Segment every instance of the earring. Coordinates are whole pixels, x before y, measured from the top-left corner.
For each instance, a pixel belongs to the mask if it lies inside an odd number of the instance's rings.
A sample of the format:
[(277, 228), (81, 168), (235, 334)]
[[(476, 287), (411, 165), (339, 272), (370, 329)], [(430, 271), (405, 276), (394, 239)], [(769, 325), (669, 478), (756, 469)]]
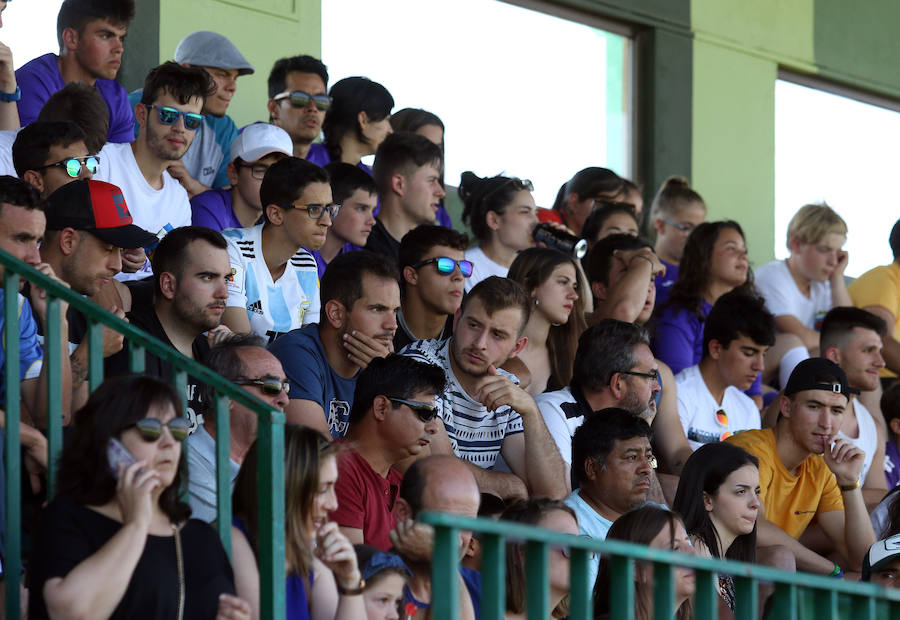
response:
[(539, 306), (539, 299), (535, 298), (534, 300), (534, 304), (535, 306)]

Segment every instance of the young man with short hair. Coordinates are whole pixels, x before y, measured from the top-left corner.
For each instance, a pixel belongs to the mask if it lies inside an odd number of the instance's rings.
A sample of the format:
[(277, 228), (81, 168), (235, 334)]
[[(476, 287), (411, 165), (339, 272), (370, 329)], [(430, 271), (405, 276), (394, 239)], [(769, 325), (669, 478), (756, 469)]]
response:
[(295, 157), (306, 159), (322, 167), (331, 160), (324, 145), (314, 143), (319, 137), (325, 114), (331, 104), (331, 99), (327, 94), (328, 74), (326, 66), (318, 59), (306, 54), (279, 59), (273, 66), (268, 78), (268, 101), (267, 106), (271, 123), (287, 131), (294, 144), (293, 153)]
[(41, 109), (50, 96), (71, 82), (83, 82), (96, 88), (106, 101), (109, 111), (109, 129), (108, 138), (110, 142), (128, 143), (134, 139), (134, 116), (125, 90), (115, 79), (121, 65), (125, 37), (135, 13), (135, 0), (65, 0), (60, 8), (57, 20), (57, 35), (60, 55), (49, 53), (31, 60), (16, 71), (16, 78), (21, 94), (18, 104), (19, 119), (23, 126), (36, 120)]
[(706, 320), (704, 328), (704, 353), (700, 363), (682, 370), (675, 378), (678, 394), (678, 409), (683, 428), (691, 447), (695, 449), (706, 443), (721, 441), (732, 435), (748, 430), (761, 428), (761, 414), (753, 400), (743, 392), (754, 382), (764, 365), (764, 355), (775, 340), (775, 318), (766, 310), (763, 299), (740, 290), (735, 290), (721, 296), (713, 306)]
[(397, 326), (396, 313), (400, 306), (400, 297), (396, 267), (384, 257), (365, 251), (355, 251), (340, 255), (329, 265), (321, 282), (321, 297), (323, 301), (320, 321), (289, 332), (270, 345), (270, 350), (282, 363), (291, 384), (290, 401), (285, 409), (288, 422), (308, 426), (336, 439), (346, 436), (357, 374), (375, 357), (383, 357), (392, 352), (392, 342)]
[(394, 348), (398, 351), (414, 341), (431, 339), (446, 340), (452, 335), (453, 318), (462, 301), (465, 279), (472, 274), (472, 264), (464, 259), (464, 252), (470, 242), (466, 234), (438, 225), (422, 225), (408, 232), (401, 241), (398, 255), (402, 278), (402, 307), (398, 317), (398, 328), (394, 341)]
[(271, 343), (283, 334), (307, 324), (319, 322), (320, 314), (319, 282), (316, 262), (309, 251), (320, 247), (339, 207), (332, 202), (327, 173), (319, 166), (295, 157), (287, 157), (271, 165), (266, 172), (260, 187), (260, 201), (263, 206), (264, 222), (251, 227), (225, 230), (224, 235), (228, 240), (233, 279), (229, 286), (229, 299), (223, 322), (236, 333), (252, 332), (264, 337)]
[[(166, 62), (150, 71), (145, 81), (141, 102), (135, 109), (135, 116), (140, 129), (138, 135), (131, 144), (108, 143), (99, 153), (103, 164), (96, 175), (98, 179), (115, 184), (123, 190), (135, 224), (161, 238), (174, 228), (190, 225), (191, 213), (187, 191), (166, 171), (171, 162), (182, 157), (194, 138), (195, 132), (202, 122), (201, 109), (206, 98), (211, 94), (213, 86), (208, 74), (200, 69), (183, 67), (173, 62)], [(124, 272), (117, 278), (121, 280), (141, 279), (152, 275), (151, 265), (144, 252), (138, 251), (123, 253)]]
[(594, 245), (582, 261), (594, 300), (594, 311), (590, 318), (592, 323), (609, 318), (642, 325), (646, 324), (653, 312), (655, 301), (655, 277), (666, 270), (648, 242), (636, 236), (625, 234), (614, 234), (603, 238)]
[(271, 165), (291, 154), (291, 142), (289, 137), (282, 129), (266, 123), (254, 123), (243, 128), (231, 144), (230, 159), (226, 167), (231, 188), (226, 189), (211, 189), (191, 198), (192, 223), (221, 231), (230, 228), (249, 228), (257, 224), (264, 213), (260, 197), (260, 187), (265, 174)]
[(375, 223), (374, 213), (378, 204), (377, 188), (371, 176), (356, 166), (343, 162), (333, 162), (324, 166), (330, 177), (334, 203), (342, 205), (329, 230), (325, 242), (319, 250), (314, 252), (319, 268), (320, 278), (328, 264), (340, 253), (364, 248)]
[[(453, 336), (447, 340), (423, 340), (412, 343), (401, 353), (442, 367), (448, 378), (447, 388), (434, 400), (444, 426), (432, 443), (432, 454), (454, 454), (468, 464), (482, 490), (504, 497), (536, 495), (558, 498), (565, 497), (564, 464), (533, 398), (518, 385), (518, 380), (500, 367), (524, 348), (526, 341), (522, 334), (531, 309), (531, 300), (520, 284), (508, 279), (492, 276), (477, 284), (465, 298), (455, 315)], [(513, 474), (492, 470), (501, 455)]]
[(32, 184), (45, 199), (63, 185), (77, 179), (90, 179), (99, 167), (99, 159), (96, 153), (90, 153), (85, 144), (85, 135), (77, 125), (69, 121), (47, 122), (37, 121), (21, 129), (13, 144), (13, 159), (18, 177)]
[(826, 204), (810, 204), (803, 206), (792, 218), (787, 229), (787, 244), (790, 254), (787, 259), (773, 261), (755, 271), (755, 284), (765, 299), (767, 309), (774, 315), (778, 333), (775, 344), (766, 356), (766, 380), (773, 380), (777, 377), (780, 385), (784, 385), (795, 365), (807, 357), (820, 355), (819, 342), (819, 328), (823, 317), (831, 307), (852, 305), (843, 276), (848, 262), (848, 254), (841, 249), (846, 241), (848, 228), (844, 220)]
[(387, 552), (393, 546), (388, 535), (397, 522), (392, 512), (402, 476), (395, 466), (425, 453), (440, 424), (434, 404), (435, 395), (443, 391), (447, 379), (440, 368), (403, 356), (392, 354), (383, 359), (373, 359), (357, 378), (345, 449), (338, 455), (338, 481), (335, 486), (338, 508), (332, 514), (332, 519), (340, 525), (343, 532), (353, 544), (370, 544)]
[(863, 452), (846, 440), (837, 436), (849, 400), (850, 388), (845, 373), (835, 363), (823, 358), (808, 358), (795, 367), (779, 399), (780, 416), (775, 427), (748, 431), (730, 437), (725, 440), (744, 449), (758, 458), (762, 506), (757, 523), (757, 544), (761, 551), (779, 545), (792, 551), (798, 569), (825, 575), (842, 575), (841, 566), (803, 545), (799, 539), (814, 518), (824, 533), (831, 553), (837, 552), (847, 570), (859, 570), (864, 555), (875, 539), (861, 490), (860, 474), (864, 459)]
[(365, 248), (397, 260), (400, 241), (406, 233), (419, 225), (435, 223), (436, 213), (445, 193), (442, 184), (443, 155), (439, 147), (423, 136), (407, 132), (388, 135), (378, 147), (373, 172), (381, 203), (381, 208)]
[(860, 581), (875, 583), (884, 587), (893, 589), (900, 588), (900, 535), (894, 535), (873, 544), (864, 558), (861, 574)]

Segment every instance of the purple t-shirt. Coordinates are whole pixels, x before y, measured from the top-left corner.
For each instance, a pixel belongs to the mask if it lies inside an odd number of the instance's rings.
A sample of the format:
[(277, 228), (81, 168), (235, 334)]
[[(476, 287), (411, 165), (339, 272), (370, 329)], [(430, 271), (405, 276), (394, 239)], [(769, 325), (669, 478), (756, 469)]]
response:
[[(57, 55), (50, 53), (33, 59), (18, 69), (15, 73), (17, 82), (21, 90), (21, 98), (18, 103), (18, 111), (21, 127), (34, 122), (47, 99), (65, 86), (57, 61)], [(121, 143), (131, 143), (134, 138), (134, 119), (133, 112), (128, 100), (127, 91), (116, 80), (96, 79), (95, 86), (108, 106), (109, 112), (108, 142)]]
[(190, 200), (192, 212), (192, 224), (220, 231), (230, 228), (244, 228), (233, 212), (232, 205), (231, 190), (225, 189), (211, 189), (197, 195)]
[(900, 450), (894, 440), (887, 441), (884, 459), (884, 468), (888, 490), (892, 490), (900, 484)]
[(661, 259), (659, 259), (667, 271), (664, 276), (655, 276), (655, 283), (656, 292), (655, 303), (655, 308), (660, 306), (667, 300), (672, 287), (677, 279), (679, 270), (679, 265), (673, 264)]

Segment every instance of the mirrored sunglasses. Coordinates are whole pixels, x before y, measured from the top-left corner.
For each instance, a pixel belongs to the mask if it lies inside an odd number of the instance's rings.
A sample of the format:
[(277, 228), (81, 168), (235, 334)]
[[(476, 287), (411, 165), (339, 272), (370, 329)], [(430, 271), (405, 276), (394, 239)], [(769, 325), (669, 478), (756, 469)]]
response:
[(437, 257), (421, 261), (411, 265), (415, 270), (423, 266), (431, 263), (435, 263), (438, 272), (443, 275), (451, 275), (458, 264), (462, 276), (467, 278), (471, 276), (473, 272), (473, 262), (466, 260), (460, 260), (458, 261), (448, 257)]
[(68, 176), (75, 178), (79, 177), (83, 168), (93, 175), (98, 171), (100, 161), (99, 157), (92, 155), (84, 157), (73, 157), (64, 159), (60, 161), (39, 167), (38, 170), (54, 167), (60, 167), (64, 168)]
[(246, 379), (236, 380), (233, 382), (238, 385), (254, 385), (260, 388), (261, 392), (266, 395), (271, 396), (278, 396), (282, 391), (287, 395), (290, 389), (290, 385), (288, 381), (282, 381), (275, 379), (258, 379), (256, 380)]
[(149, 108), (157, 109), (159, 122), (165, 125), (172, 125), (176, 123), (180, 117), (184, 116), (184, 125), (187, 130), (195, 130), (199, 128), (205, 117), (201, 114), (184, 112), (171, 107), (147, 104), (144, 104)]
[(132, 425), (138, 429), (143, 440), (147, 442), (153, 442), (159, 439), (161, 435), (163, 426), (167, 427), (175, 440), (182, 441), (186, 439), (189, 433), (190, 423), (186, 418), (180, 417), (176, 417), (165, 424), (157, 418), (146, 418), (139, 420)]
[(297, 90), (295, 91), (286, 92), (276, 95), (273, 99), (277, 101), (288, 99), (292, 107), (299, 108), (305, 108), (312, 102), (319, 111), (327, 111), (330, 107), (332, 103), (332, 98), (324, 94), (312, 95), (303, 91)]
[(398, 398), (388, 397), (388, 400), (395, 404), (404, 405), (410, 408), (422, 422), (427, 423), (434, 419), (437, 415), (437, 408), (431, 404), (419, 401), (414, 401)]

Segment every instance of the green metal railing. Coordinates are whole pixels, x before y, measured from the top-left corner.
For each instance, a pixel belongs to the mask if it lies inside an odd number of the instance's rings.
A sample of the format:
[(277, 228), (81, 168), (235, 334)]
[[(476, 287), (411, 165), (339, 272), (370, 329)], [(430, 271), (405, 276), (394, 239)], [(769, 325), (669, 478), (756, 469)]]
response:
[(760, 581), (774, 584), (774, 599), (770, 618), (781, 620), (900, 619), (900, 590), (889, 590), (874, 584), (854, 582), (804, 573), (789, 572), (758, 565), (691, 556), (615, 540), (598, 540), (565, 534), (531, 526), (482, 518), (475, 519), (442, 513), (422, 513), (418, 519), (436, 528), (432, 576), (432, 607), (434, 620), (456, 620), (458, 616), (458, 535), (461, 530), (479, 532), (482, 551), (480, 617), (484, 620), (503, 620), (505, 609), (505, 544), (507, 540), (524, 541), (526, 546), (527, 620), (546, 620), (550, 617), (549, 600), (549, 549), (554, 546), (570, 548), (570, 620), (587, 620), (593, 617), (592, 592), (588, 570), (590, 553), (598, 552), (610, 557), (612, 581), (611, 619), (634, 620), (634, 580), (635, 560), (653, 563), (654, 618), (670, 620), (674, 617), (675, 566), (683, 566), (695, 570), (694, 619), (699, 620), (716, 619), (718, 611), (717, 573), (734, 575), (736, 590), (735, 620), (755, 620), (759, 619), (758, 590)]
[[(3, 267), (3, 287), (6, 292), (19, 290), (19, 276), (47, 292), (47, 330), (45, 336), (44, 364), (48, 364), (48, 441), (49, 447), (48, 500), (56, 491), (56, 466), (62, 446), (61, 342), (60, 325), (61, 300), (84, 314), (88, 324), (89, 360), (88, 382), (91, 391), (103, 381), (102, 334), (104, 326), (125, 335), (128, 341), (130, 371), (140, 373), (144, 370), (145, 352), (150, 352), (172, 364), (174, 384), (185, 406), (188, 374), (211, 387), (216, 420), (217, 503), (217, 528), (223, 544), (230, 555), (232, 514), (229, 470), (229, 447), (230, 443), (229, 402), (234, 399), (258, 414), (259, 465), (258, 469), (260, 608), (262, 618), (282, 619), (285, 615), (284, 529), (284, 414), (198, 363), (8, 254), (0, 250), (0, 263)], [(22, 576), (21, 515), (21, 457), (19, 441), (20, 401), (18, 300), (15, 294), (6, 294), (4, 304), (4, 341), (6, 345), (6, 426), (4, 440), (6, 476), (6, 504), (4, 572), (7, 592), (5, 609), (7, 618), (20, 618), (21, 612), (18, 593)]]

